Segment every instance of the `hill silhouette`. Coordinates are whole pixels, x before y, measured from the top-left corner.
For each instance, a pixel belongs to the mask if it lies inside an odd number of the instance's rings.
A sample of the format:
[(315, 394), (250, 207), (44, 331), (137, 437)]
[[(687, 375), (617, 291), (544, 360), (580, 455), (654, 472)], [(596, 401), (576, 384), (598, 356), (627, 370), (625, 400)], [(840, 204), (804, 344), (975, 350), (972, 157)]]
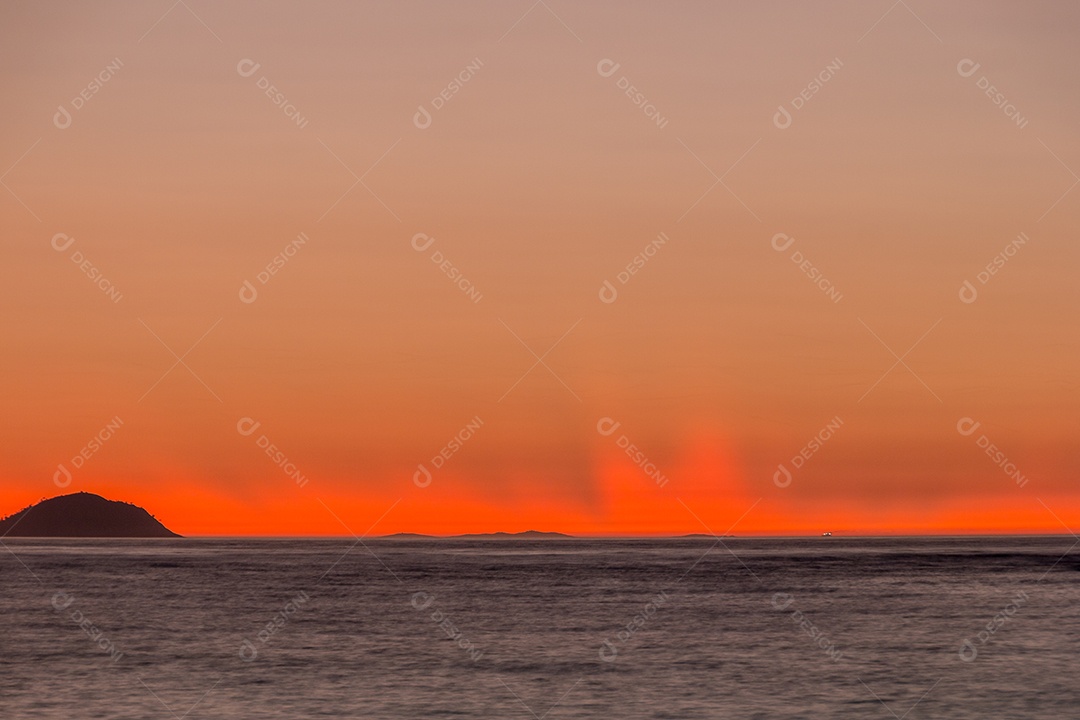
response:
[(149, 538), (182, 537), (168, 529), (141, 507), (126, 502), (112, 501), (92, 493), (80, 492), (44, 500), (0, 520), (0, 537), (130, 537)]
[(451, 536), (455, 539), (567, 539), (574, 539), (573, 536), (557, 532), (548, 532), (530, 530), (526, 531), (513, 533), (504, 532), (482, 533), (474, 533)]

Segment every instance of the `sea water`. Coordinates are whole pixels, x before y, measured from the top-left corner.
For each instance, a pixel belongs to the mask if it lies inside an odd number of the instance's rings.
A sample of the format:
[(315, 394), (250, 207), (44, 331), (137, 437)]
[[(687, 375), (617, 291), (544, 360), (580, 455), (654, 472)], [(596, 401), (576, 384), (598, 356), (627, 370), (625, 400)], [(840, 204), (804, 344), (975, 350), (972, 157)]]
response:
[(1074, 718), (1080, 713), (1080, 550), (1070, 537), (548, 540), (302, 539), (56, 540), (4, 539), (0, 548), (0, 718), (534, 718)]

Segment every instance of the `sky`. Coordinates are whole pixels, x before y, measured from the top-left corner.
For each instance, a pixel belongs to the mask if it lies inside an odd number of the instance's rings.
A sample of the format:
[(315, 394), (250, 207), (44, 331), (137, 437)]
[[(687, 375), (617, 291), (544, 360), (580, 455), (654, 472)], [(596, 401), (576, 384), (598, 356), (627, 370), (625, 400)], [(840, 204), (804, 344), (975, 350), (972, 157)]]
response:
[(840, 2), (684, 3), (674, 11), (653, 3), (309, 3), (182, 1), (79, 4), (19, 1), (0, 6), (2, 294), (0, 516), (59, 493), (86, 491), (138, 503), (182, 535), (363, 535), (547, 530), (586, 535), (1063, 532), (1080, 523), (1077, 388), (1080, 185), (1080, 68), (1074, 60), (1080, 8), (1066, 2)]

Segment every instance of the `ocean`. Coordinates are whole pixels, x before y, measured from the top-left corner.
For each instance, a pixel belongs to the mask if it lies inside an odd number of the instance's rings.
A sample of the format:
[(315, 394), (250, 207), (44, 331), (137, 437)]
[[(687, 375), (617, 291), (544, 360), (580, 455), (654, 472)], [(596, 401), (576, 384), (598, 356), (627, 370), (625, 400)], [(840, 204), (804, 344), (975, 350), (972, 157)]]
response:
[(308, 539), (56, 540), (4, 539), (0, 558), (0, 718), (366, 718), (515, 718), (539, 720), (577, 718), (1069, 718), (1080, 717), (1080, 541), (1067, 537), (542, 540)]

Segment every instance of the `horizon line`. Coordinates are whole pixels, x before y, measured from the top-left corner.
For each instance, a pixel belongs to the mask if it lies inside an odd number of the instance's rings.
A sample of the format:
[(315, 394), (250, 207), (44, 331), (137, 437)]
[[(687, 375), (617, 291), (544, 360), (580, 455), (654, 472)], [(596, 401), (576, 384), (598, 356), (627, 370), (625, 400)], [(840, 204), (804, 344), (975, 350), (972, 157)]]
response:
[(926, 533), (904, 532), (889, 533), (817, 534), (773, 534), (747, 533), (736, 535), (716, 535), (708, 533), (658, 534), (584, 534), (577, 535), (553, 531), (522, 531), (518, 532), (496, 531), (492, 532), (462, 533), (450, 535), (439, 535), (411, 532), (403, 532), (358, 537), (350, 534), (296, 535), (253, 534), (249, 535), (205, 534), (181, 534), (177, 537), (71, 536), (3, 536), (0, 540), (32, 540), (63, 539), (94, 540), (155, 540), (200, 539), (230, 539), (351, 540), (420, 539), (447, 540), (509, 536), (513, 538), (530, 533), (538, 535), (557, 536), (536, 539), (567, 540), (662, 540), (695, 539), (735, 540), (746, 539), (852, 539), (935, 538), (988, 538), (1003, 537), (1076, 538), (1075, 534), (1068, 532), (1047, 532), (1027, 531), (1005, 532), (930, 532)]

